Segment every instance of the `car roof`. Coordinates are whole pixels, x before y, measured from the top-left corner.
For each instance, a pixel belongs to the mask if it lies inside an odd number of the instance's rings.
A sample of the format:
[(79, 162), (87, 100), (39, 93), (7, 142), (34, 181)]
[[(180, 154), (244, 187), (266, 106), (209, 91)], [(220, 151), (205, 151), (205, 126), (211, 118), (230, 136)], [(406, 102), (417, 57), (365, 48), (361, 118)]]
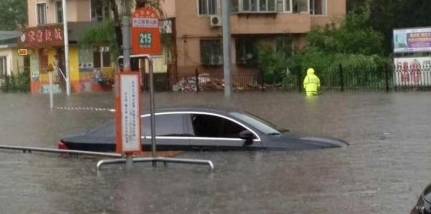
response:
[[(221, 114), (225, 115), (233, 112), (243, 112), (243, 111), (231, 108), (222, 107), (218, 107), (198, 106), (194, 106), (192, 107), (168, 107), (156, 108), (156, 113), (165, 112), (203, 112)], [(147, 110), (146, 109), (145, 114), (151, 113)]]

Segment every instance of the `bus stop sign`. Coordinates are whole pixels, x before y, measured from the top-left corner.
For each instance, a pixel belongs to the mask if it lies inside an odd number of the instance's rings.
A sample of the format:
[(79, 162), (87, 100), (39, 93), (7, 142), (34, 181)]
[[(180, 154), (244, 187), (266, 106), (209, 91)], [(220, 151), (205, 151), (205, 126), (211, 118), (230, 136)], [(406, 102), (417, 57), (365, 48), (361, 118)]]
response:
[(150, 7), (144, 7), (142, 8), (137, 8), (134, 13), (132, 19), (132, 54), (135, 55), (141, 54), (158, 55), (162, 55), (161, 42), (160, 30), (159, 23), (159, 14), (156, 8)]

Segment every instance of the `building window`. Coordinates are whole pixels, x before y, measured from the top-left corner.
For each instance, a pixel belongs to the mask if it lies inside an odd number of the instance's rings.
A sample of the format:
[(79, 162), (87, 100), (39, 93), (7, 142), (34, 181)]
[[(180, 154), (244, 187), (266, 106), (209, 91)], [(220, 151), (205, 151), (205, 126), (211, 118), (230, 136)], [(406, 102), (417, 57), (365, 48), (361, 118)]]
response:
[(111, 54), (108, 47), (103, 47), (98, 49), (93, 52), (93, 62), (94, 68), (111, 67)]
[(42, 25), (47, 24), (47, 20), (46, 3), (38, 3), (37, 6), (37, 11), (38, 25)]
[(283, 10), (287, 12), (292, 12), (292, 0), (284, 0), (284, 8)]
[(272, 12), (276, 11), (276, 6), (277, 0), (239, 0), (239, 5), (237, 6), (241, 9), (238, 11), (243, 12)]
[(103, 66), (104, 67), (111, 67), (111, 53), (108, 51), (104, 51), (106, 52), (102, 52)]
[(57, 23), (62, 23), (63, 21), (63, 17), (62, 2), (60, 1), (56, 1), (56, 9)]
[(240, 38), (242, 39), (237, 39), (235, 43), (236, 53), (236, 64), (241, 65), (247, 65), (252, 66), (257, 64), (257, 46), (258, 40), (253, 38)]
[(308, 4), (309, 0), (291, 0), (292, 2), (292, 10), (293, 8), (292, 12), (295, 13), (308, 13), (308, 8), (309, 10)]
[(93, 51), (93, 62), (94, 68), (100, 68), (101, 66), (101, 60), (100, 53), (99, 51), (95, 51), (94, 53)]
[(7, 60), (6, 56), (0, 56), (0, 79), (4, 78), (7, 74)]
[(218, 2), (217, 0), (198, 0), (199, 15), (215, 15), (217, 14)]
[(326, 0), (310, 0), (310, 13), (313, 15), (326, 15)]
[(222, 44), (220, 40), (200, 40), (201, 63), (204, 65), (222, 65)]
[(111, 14), (110, 10), (110, 6), (108, 1), (98, 0), (91, 0), (91, 17), (92, 21), (102, 21), (110, 18), (111, 17), (110, 14)]

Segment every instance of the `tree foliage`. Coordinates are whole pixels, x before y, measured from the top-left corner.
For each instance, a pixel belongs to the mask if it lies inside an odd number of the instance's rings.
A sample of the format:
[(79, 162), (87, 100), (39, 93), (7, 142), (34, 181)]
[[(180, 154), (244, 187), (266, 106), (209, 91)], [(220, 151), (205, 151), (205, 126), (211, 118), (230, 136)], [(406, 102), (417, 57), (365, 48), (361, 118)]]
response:
[(16, 30), (24, 27), (27, 23), (27, 1), (23, 0), (0, 0), (0, 30)]
[(291, 50), (291, 41), (284, 37), (280, 37), (275, 39), (275, 44), (268, 41), (261, 41), (258, 45), (258, 65), (260, 70), (264, 72), (264, 81), (268, 83), (278, 83), (282, 81), (286, 74), (286, 69), (288, 66), (289, 62), (288, 60), (292, 53), (288, 51)]
[(369, 23), (369, 18), (370, 16), (368, 11), (358, 12), (349, 14), (339, 27), (334, 24), (321, 28), (316, 29), (307, 35), (308, 49), (316, 49), (323, 52), (328, 53), (358, 54), (369, 55), (375, 54), (380, 55), (383, 53), (381, 49), (383, 41), (383, 36), (378, 32), (373, 30)]
[(384, 34), (384, 43), (382, 47), (386, 54), (392, 53), (392, 30), (398, 28), (425, 27), (431, 26), (431, 19), (428, 17), (431, 10), (431, 1), (427, 0), (373, 0), (369, 0), (364, 4), (370, 9), (370, 16), (373, 17), (370, 21), (370, 25), (374, 30)]
[[(114, 0), (94, 0), (97, 4), (101, 5), (107, 2), (110, 6), (110, 10), (112, 15), (109, 20), (96, 24), (95, 26), (85, 32), (84, 33), (80, 40), (80, 42), (83, 46), (88, 47), (109, 46), (115, 58), (120, 55), (122, 44), (122, 38), (121, 19), (123, 15), (130, 16), (133, 7), (142, 7), (146, 5), (149, 5), (159, 10), (160, 14), (162, 14), (158, 0), (120, 0), (122, 1)], [(125, 10), (124, 8), (129, 8)]]
[(116, 57), (119, 55), (120, 49), (119, 45), (118, 45), (116, 36), (115, 32), (116, 30), (113, 21), (104, 21), (106, 22), (101, 22), (96, 24), (85, 32), (83, 33), (81, 38), (80, 39), (80, 46), (88, 48), (104, 46), (109, 46), (112, 54)]
[[(384, 38), (382, 34), (374, 30), (370, 24), (370, 10), (364, 7), (359, 10), (349, 13), (341, 23), (328, 25), (327, 26), (315, 29), (307, 35), (307, 45), (305, 49), (293, 55), (287, 53), (279, 50), (268, 45), (261, 45), (259, 48), (259, 64), (261, 68), (265, 73), (266, 81), (271, 80), (275, 83), (279, 83), (283, 82), (289, 84), (296, 80), (298, 75), (303, 77), (306, 68), (311, 67), (315, 68), (320, 76), (327, 80), (326, 77), (333, 76), (333, 73), (338, 71), (339, 66), (348, 67), (350, 71), (357, 72), (375, 70), (373, 71), (381, 70), (382, 66), (386, 64), (387, 60), (382, 49)], [(292, 74), (297, 77), (292, 79)], [(281, 48), (285, 50), (289, 50), (289, 48)], [(289, 75), (288, 69), (291, 71)], [(280, 45), (275, 46), (280, 48)]]

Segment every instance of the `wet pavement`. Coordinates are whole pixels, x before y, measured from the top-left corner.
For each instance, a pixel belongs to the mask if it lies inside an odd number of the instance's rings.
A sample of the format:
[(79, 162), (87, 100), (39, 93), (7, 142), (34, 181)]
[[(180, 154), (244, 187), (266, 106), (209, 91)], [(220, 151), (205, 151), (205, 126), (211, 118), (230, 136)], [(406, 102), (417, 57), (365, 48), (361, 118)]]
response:
[[(352, 214), (375, 213), (408, 213), (415, 203), (421, 191), (431, 180), (431, 127), (431, 105), (430, 92), (386, 93), (373, 92), (329, 93), (310, 99), (297, 93), (265, 92), (236, 93), (231, 101), (225, 100), (222, 93), (181, 94), (177, 93), (159, 93), (156, 98), (158, 106), (206, 105), (236, 107), (266, 118), (279, 126), (299, 133), (338, 137), (350, 142), (351, 146), (338, 149), (297, 152), (189, 152), (181, 154), (181, 158), (211, 159), (217, 168), (212, 174), (203, 166), (171, 165), (152, 168), (150, 164), (138, 164), (130, 171), (117, 166), (106, 167), (99, 175), (96, 170), (97, 159), (85, 157), (63, 157), (52, 154), (25, 154), (18, 152), (0, 151), (0, 213), (227, 213), (348, 213)], [(19, 94), (0, 94), (0, 144), (36, 146), (54, 148), (58, 139), (67, 134), (71, 134), (93, 127), (112, 118), (113, 114), (108, 112), (80, 111), (49, 111), (48, 97)], [(80, 106), (113, 107), (112, 94), (105, 94), (72, 96), (68, 98), (56, 96), (56, 106)]]

